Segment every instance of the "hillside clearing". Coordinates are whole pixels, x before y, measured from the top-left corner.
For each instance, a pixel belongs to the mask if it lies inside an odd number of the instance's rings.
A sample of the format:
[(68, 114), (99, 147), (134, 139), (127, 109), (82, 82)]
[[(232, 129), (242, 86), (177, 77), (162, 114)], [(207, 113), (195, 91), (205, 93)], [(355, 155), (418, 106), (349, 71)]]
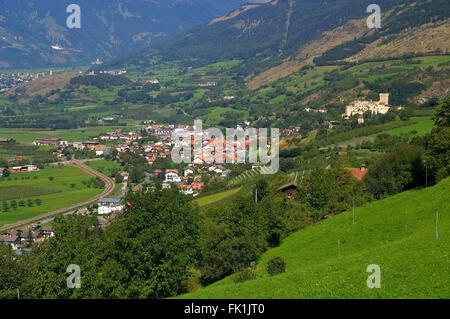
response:
[(199, 206), (202, 207), (219, 201), (229, 197), (235, 194), (239, 191), (239, 188), (234, 188), (236, 189), (233, 189), (218, 193), (200, 198), (195, 200), (194, 202), (198, 203)]

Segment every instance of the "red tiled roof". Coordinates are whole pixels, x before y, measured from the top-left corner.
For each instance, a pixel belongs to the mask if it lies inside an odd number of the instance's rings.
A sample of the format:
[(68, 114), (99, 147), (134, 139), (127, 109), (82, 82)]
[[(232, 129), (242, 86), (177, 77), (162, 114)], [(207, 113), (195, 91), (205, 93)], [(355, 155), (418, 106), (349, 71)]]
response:
[(365, 176), (368, 172), (368, 169), (366, 168), (344, 168), (347, 170), (352, 174), (352, 176), (361, 181)]

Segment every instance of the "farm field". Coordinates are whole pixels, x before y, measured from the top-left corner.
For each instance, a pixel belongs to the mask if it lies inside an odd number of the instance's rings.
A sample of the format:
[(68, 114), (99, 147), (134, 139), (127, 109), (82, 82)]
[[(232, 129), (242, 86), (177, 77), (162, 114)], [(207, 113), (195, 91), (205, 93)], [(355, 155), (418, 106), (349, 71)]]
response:
[(201, 207), (223, 200), (237, 193), (238, 192), (240, 188), (237, 188), (233, 189), (222, 192), (207, 196), (199, 198), (194, 201), (195, 202)]
[[(0, 216), (0, 226), (18, 221), (81, 202), (101, 193), (102, 189), (96, 188), (88, 188), (83, 182), (89, 181), (92, 177), (75, 167), (69, 166), (60, 167), (56, 166), (47, 166), (45, 169), (34, 172), (12, 173), (9, 178), (2, 178), (0, 184), (1, 195)], [(13, 199), (17, 202), (23, 201), (26, 203), (23, 207), (18, 204), (15, 210), (10, 203)], [(28, 200), (33, 201), (33, 207), (28, 206)], [(36, 199), (41, 199), (41, 205), (36, 204)], [(3, 208), (6, 201), (8, 208), (5, 212)], [(53, 176), (53, 180), (49, 179)]]
[[(260, 259), (256, 268), (257, 278), (240, 283), (233, 281), (235, 275), (230, 276), (207, 287), (180, 297), (185, 298), (278, 298), (284, 299), (299, 298), (450, 298), (450, 254), (450, 206), (449, 201), (450, 177), (433, 187), (408, 191), (355, 209), (354, 222), (351, 210), (313, 225), (286, 238), (279, 247), (267, 251)], [(381, 270), (381, 289), (371, 289), (367, 288), (367, 267), (372, 264), (379, 265)], [(286, 261), (286, 272), (272, 277), (266, 271), (268, 260), (274, 256), (280, 256)], [(440, 212), (438, 227), (439, 236), (436, 240), (436, 211)]]

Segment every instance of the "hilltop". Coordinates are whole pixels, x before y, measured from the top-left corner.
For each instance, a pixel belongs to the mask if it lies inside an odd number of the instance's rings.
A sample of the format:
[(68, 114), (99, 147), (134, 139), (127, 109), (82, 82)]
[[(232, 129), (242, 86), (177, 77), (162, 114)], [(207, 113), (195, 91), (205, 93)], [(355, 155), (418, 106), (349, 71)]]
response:
[[(266, 252), (260, 259), (257, 268), (258, 278), (241, 283), (235, 283), (233, 275), (196, 292), (182, 296), (184, 298), (332, 298), (450, 298), (450, 290), (448, 285), (450, 257), (449, 253), (450, 227), (448, 194), (450, 187), (450, 178), (433, 187), (408, 191), (389, 198), (371, 203), (355, 209), (354, 225), (351, 211), (340, 214), (306, 228), (286, 238), (280, 246)], [(368, 289), (366, 285), (367, 276), (366, 267), (371, 264), (378, 264), (381, 268), (381, 289)], [(267, 274), (266, 267), (268, 260), (274, 256), (281, 256), (286, 262), (286, 273), (272, 277)], [(436, 211), (439, 211), (439, 239), (436, 241)]]

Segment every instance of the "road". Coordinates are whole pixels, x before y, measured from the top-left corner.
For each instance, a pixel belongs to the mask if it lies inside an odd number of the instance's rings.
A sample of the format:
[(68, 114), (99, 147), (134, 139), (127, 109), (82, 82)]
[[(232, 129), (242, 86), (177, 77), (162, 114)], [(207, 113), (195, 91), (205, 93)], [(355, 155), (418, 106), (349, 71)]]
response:
[(93, 169), (79, 161), (74, 159), (71, 161), (65, 163), (70, 164), (79, 168), (83, 171), (95, 177), (99, 177), (105, 184), (105, 188), (102, 193), (86, 201), (82, 202), (63, 208), (43, 214), (27, 219), (11, 224), (5, 225), (0, 227), (0, 233), (12, 229), (16, 229), (28, 224), (36, 222), (40, 220), (49, 218), (54, 216), (58, 214), (64, 213), (68, 211), (74, 210), (80, 207), (86, 206), (96, 201), (101, 198), (106, 197), (114, 191), (115, 187), (115, 183), (112, 179)]

